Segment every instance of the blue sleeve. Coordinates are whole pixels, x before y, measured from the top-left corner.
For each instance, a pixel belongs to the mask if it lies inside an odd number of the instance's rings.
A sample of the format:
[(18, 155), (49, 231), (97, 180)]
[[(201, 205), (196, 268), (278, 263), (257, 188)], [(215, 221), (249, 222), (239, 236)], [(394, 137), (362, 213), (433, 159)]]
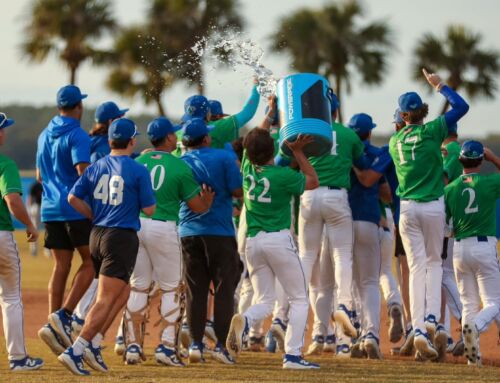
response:
[(233, 157), (227, 152), (224, 159), (224, 167), (226, 183), (228, 190), (231, 192), (242, 187), (242, 178), (240, 170), (235, 161)]
[[(468, 112), (469, 106), (465, 100), (456, 92), (452, 89), (446, 85), (441, 88), (440, 92), (447, 100), (451, 106), (451, 110), (447, 111), (444, 116), (446, 123), (447, 127), (453, 127), (458, 121), (461, 118)], [(453, 130), (451, 133), (455, 133)]]
[(81, 177), (76, 181), (69, 193), (73, 195), (82, 200), (87, 200), (90, 196), (92, 191), (91, 190), (90, 174), (92, 167), (87, 167)]
[(362, 170), (367, 169), (370, 165), (370, 159), (365, 155), (363, 155), (354, 160), (353, 161), (353, 165)]
[(256, 86), (253, 86), (251, 94), (243, 108), (240, 112), (234, 115), (234, 117), (236, 120), (239, 128), (243, 127), (246, 123), (252, 119), (255, 114), (260, 100), (260, 96), (257, 90)]
[(381, 153), (373, 162), (370, 169), (378, 173), (384, 174), (391, 165), (393, 161), (392, 162), (392, 158), (389, 153), (388, 148), (389, 147), (385, 146), (381, 148)]
[(151, 182), (151, 177), (149, 173), (145, 167), (139, 165), (140, 170), (139, 171), (139, 177), (138, 181), (139, 189), (139, 198), (141, 210), (143, 208), (149, 207), (155, 204), (156, 202)]
[(75, 166), (80, 163), (90, 163), (90, 138), (86, 132), (85, 133), (82, 129), (78, 129), (71, 137), (69, 142), (71, 151), (72, 164)]

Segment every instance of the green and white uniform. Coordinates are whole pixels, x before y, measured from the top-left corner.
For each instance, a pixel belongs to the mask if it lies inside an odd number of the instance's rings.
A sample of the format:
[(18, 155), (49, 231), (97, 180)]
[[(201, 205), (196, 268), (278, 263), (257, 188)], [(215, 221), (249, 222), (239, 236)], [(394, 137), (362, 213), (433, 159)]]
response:
[(183, 161), (169, 153), (160, 151), (154, 151), (142, 155), (135, 160), (144, 165), (150, 173), (156, 200), (156, 209), (154, 214), (151, 218), (141, 214), (141, 229), (138, 233), (139, 241), (139, 250), (134, 270), (130, 282), (132, 289), (123, 318), (127, 327), (125, 338), (126, 346), (134, 342), (142, 346), (141, 338), (133, 319), (138, 317), (145, 322), (147, 311), (148, 293), (153, 282), (157, 282), (163, 294), (161, 300), (160, 309), (162, 317), (166, 320), (161, 335), (161, 343), (170, 348), (175, 348), (175, 323), (181, 314), (178, 297), (178, 290), (182, 276), (182, 260), (177, 230), (177, 225), (180, 206), (181, 201), (189, 201), (198, 195), (201, 189), (195, 180), (190, 167)]
[(4, 199), (8, 194), (15, 193), (21, 194), (22, 190), (21, 181), (18, 169), (14, 161), (5, 156), (0, 155), (0, 191), (2, 199), (0, 203), (0, 262), (2, 269), (0, 276), (0, 301), (2, 308), (4, 327), (4, 333), (9, 360), (20, 360), (27, 356), (25, 345), (23, 322), (23, 308), (21, 296), (21, 275), (20, 260), (16, 243), (12, 233), (14, 229), (10, 213)]
[(443, 167), (449, 183), (459, 177), (462, 173), (463, 169), (462, 165), (458, 159), (460, 154), (460, 144), (456, 141), (452, 141), (445, 145), (446, 155), (443, 155)]
[(453, 220), (455, 240), (453, 260), (460, 296), (463, 305), (462, 324), (475, 325), (480, 333), (485, 331), (494, 319), (500, 320), (500, 272), (497, 255), (496, 222), (496, 201), (500, 196), (500, 174), (483, 175), (477, 174), (463, 174), (445, 188), (446, 215)]
[(305, 176), (287, 167), (279, 167), (274, 165), (256, 166), (250, 164), (245, 152), (242, 163), (244, 201), (246, 214), (247, 227), (246, 258), (251, 281), (254, 291), (254, 304), (247, 309), (243, 314), (248, 320), (250, 325), (260, 322), (268, 316), (273, 309), (276, 300), (275, 277), (283, 288), (290, 304), (288, 330), (285, 340), (285, 353), (293, 355), (302, 355), (303, 337), (308, 315), (307, 290), (300, 260), (290, 232), (291, 220), (291, 204), (292, 196), (302, 194), (305, 187)]
[(443, 163), (441, 151), (441, 144), (448, 135), (448, 129), (443, 115), (436, 119), (422, 125), (408, 125), (397, 132), (390, 138), (389, 151), (395, 165), (399, 185), (397, 192), (401, 199), (399, 228), (403, 244), (407, 254), (410, 271), (410, 306), (413, 330), (425, 333), (426, 329), (424, 322), (426, 315), (434, 315), (436, 319), (440, 319), (441, 302), (442, 261), (441, 257), (443, 244), (445, 219), (444, 204), (443, 198), (444, 192)]

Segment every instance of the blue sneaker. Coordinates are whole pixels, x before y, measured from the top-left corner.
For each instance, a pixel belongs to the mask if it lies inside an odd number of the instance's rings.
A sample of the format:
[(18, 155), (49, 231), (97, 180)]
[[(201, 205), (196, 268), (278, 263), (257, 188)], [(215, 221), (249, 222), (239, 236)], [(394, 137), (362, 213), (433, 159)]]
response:
[(124, 355), (125, 364), (130, 365), (135, 365), (145, 360), (145, 356), (144, 356), (142, 348), (139, 345), (135, 344), (130, 344), (127, 348)]
[(68, 347), (62, 354), (58, 356), (58, 360), (69, 370), (75, 375), (81, 375), (86, 376), (91, 375), (89, 371), (84, 369), (83, 359), (83, 355), (75, 356), (72, 347)]
[(114, 351), (116, 355), (121, 356), (124, 354), (125, 350), (125, 346), (124, 337), (122, 336), (117, 336), (115, 339)]
[(216, 360), (222, 363), (230, 365), (234, 365), (235, 364), (235, 360), (234, 359), (229, 353), (226, 348), (221, 344), (223, 343), (218, 342), (214, 350), (213, 349), (212, 357)]
[(270, 330), (269, 330), (266, 335), (265, 340), (265, 347), (267, 352), (274, 353), (276, 352), (276, 349), (277, 345), (276, 340), (273, 336)]
[(350, 358), (351, 354), (351, 350), (349, 345), (347, 344), (338, 344), (336, 347), (336, 356), (340, 358)]
[(37, 370), (41, 368), (44, 364), (43, 360), (39, 358), (34, 358), (27, 356), (25, 358), (18, 360), (10, 360), (9, 363), (9, 367), (11, 371), (24, 371)]
[(420, 356), (426, 359), (430, 359), (432, 360), (438, 358), (438, 353), (429, 339), (428, 335), (420, 330), (421, 329), (416, 329), (414, 333), (414, 345)]
[(332, 353), (335, 352), (336, 340), (336, 338), (334, 334), (330, 334), (332, 335), (327, 335), (325, 338), (325, 343), (323, 348), (323, 352), (328, 352)]
[(312, 341), (309, 346), (305, 355), (307, 356), (310, 355), (319, 355), (323, 352), (325, 340), (323, 335), (315, 335), (312, 340)]
[(271, 327), (270, 325), (270, 330), (276, 340), (279, 350), (284, 351), (284, 345), (287, 328), (287, 325), (283, 323), (282, 319), (276, 318), (272, 321)]
[(374, 334), (370, 332), (365, 335), (363, 342), (363, 347), (367, 355), (368, 359), (382, 359), (382, 356), (379, 345), (379, 338), (374, 335)]
[(405, 333), (405, 339), (399, 350), (399, 355), (404, 356), (409, 356), (414, 354), (415, 353), (414, 346), (414, 338), (415, 334), (412, 327), (408, 327)]
[(72, 330), (71, 321), (72, 321), (71, 317), (62, 309), (60, 309), (55, 312), (49, 315), (49, 323), (55, 331), (61, 338), (66, 347), (70, 347), (72, 344), (71, 332)]
[(434, 341), (434, 337), (436, 333), (438, 325), (438, 323), (435, 316), (431, 314), (429, 314), (425, 319), (425, 329), (427, 333), (428, 337), (432, 344)]
[(189, 347), (188, 353), (189, 353), (188, 359), (190, 364), (191, 363), (196, 363), (205, 362), (205, 360), (203, 354), (204, 344), (201, 342), (197, 342), (193, 341)]
[(47, 324), (38, 331), (38, 335), (41, 340), (48, 345), (52, 352), (57, 356), (65, 351), (65, 346), (61, 338), (55, 331), (50, 324)]
[(83, 328), (85, 321), (79, 317), (75, 314), (73, 314), (71, 318), (71, 323), (72, 331), (75, 337), (79, 336), (80, 333)]
[(89, 366), (95, 370), (106, 373), (108, 369), (102, 357), (101, 351), (101, 347), (94, 348), (90, 342), (89, 346), (86, 349), (83, 355), (84, 360)]
[(181, 359), (178, 356), (174, 348), (169, 348), (162, 344), (160, 344), (155, 350), (155, 358), (157, 363), (164, 365), (176, 367), (183, 367), (185, 366)]
[(237, 356), (242, 350), (244, 340), (247, 336), (249, 330), (249, 326), (246, 317), (240, 314), (235, 314), (231, 321), (230, 327), (226, 341), (226, 347), (230, 354), (233, 358)]
[(353, 325), (351, 321), (351, 313), (344, 304), (340, 304), (337, 309), (333, 314), (333, 318), (337, 325), (341, 326), (344, 334), (352, 338), (356, 338), (358, 334), (357, 329)]
[(305, 360), (300, 356), (285, 354), (284, 358), (283, 359), (283, 369), (319, 369), (320, 367), (318, 364), (309, 362)]

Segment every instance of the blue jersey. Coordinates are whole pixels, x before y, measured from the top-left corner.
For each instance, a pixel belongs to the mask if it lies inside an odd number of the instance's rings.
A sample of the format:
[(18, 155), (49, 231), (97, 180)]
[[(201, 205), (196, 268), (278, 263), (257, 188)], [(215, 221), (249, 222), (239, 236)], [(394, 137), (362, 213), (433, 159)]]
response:
[(140, 226), (139, 214), (141, 209), (155, 204), (154, 194), (149, 173), (145, 167), (139, 164), (128, 156), (106, 156), (87, 168), (82, 176), (75, 184), (70, 193), (81, 199), (88, 200), (94, 216), (93, 221), (94, 226), (121, 228), (139, 230)]
[(393, 200), (394, 210), (393, 218), (396, 225), (399, 224), (400, 202), (399, 196), (396, 193), (399, 184), (397, 179), (396, 170), (392, 158), (389, 153), (388, 144), (382, 147), (379, 155), (372, 164), (371, 169), (379, 173), (384, 174), (390, 188)]
[(92, 163), (93, 163), (105, 156), (109, 154), (111, 150), (109, 144), (107, 135), (96, 135), (90, 137), (90, 151), (91, 155), (90, 158)]
[(41, 218), (43, 222), (80, 220), (84, 218), (71, 207), (67, 201), (68, 193), (79, 177), (75, 166), (80, 163), (90, 163), (90, 139), (88, 135), (80, 126), (80, 121), (71, 117), (57, 116), (52, 119), (47, 127), (43, 130), (38, 139), (38, 143), (36, 159), (36, 165), (40, 172), (43, 188), (41, 211)]
[[(374, 223), (378, 225), (380, 221), (381, 215), (379, 203), (379, 183), (376, 183), (368, 188), (362, 185), (353, 173), (351, 176), (351, 188), (348, 194), (349, 198), (349, 202), (352, 212), (353, 221), (366, 221)], [(380, 149), (372, 145), (367, 141), (365, 141), (364, 157), (367, 164), (373, 163), (380, 153)]]
[(191, 211), (185, 202), (181, 202), (179, 230), (180, 237), (204, 235), (229, 236), (234, 236), (235, 232), (232, 220), (232, 192), (242, 187), (242, 179), (239, 168), (236, 163), (234, 154), (222, 149), (202, 148), (187, 152), (182, 158), (191, 168), (196, 181), (200, 184), (205, 184), (211, 187), (215, 193), (214, 201), (209, 211), (202, 214), (197, 214)]

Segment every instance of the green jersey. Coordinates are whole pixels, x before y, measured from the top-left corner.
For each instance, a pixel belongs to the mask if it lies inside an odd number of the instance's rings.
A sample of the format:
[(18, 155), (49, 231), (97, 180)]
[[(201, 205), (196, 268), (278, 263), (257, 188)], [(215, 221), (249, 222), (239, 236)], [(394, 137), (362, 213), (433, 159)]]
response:
[(2, 199), (0, 206), (0, 231), (13, 231), (14, 229), (11, 216), (5, 201), (5, 196), (11, 193), (17, 193), (22, 194), (22, 188), (21, 181), (18, 169), (14, 161), (0, 154), (0, 191)]
[[(146, 166), (151, 176), (152, 185), (157, 203), (155, 213), (151, 218), (164, 221), (173, 221), (178, 222), (178, 218), (181, 201), (188, 201), (197, 195), (201, 190), (198, 184), (195, 180), (190, 167), (183, 161), (166, 152), (154, 151), (142, 155), (135, 160)], [(147, 217), (142, 212), (140, 217)]]
[(448, 218), (452, 218), (455, 238), (459, 240), (464, 238), (476, 236), (496, 236), (496, 201), (500, 196), (500, 174), (481, 175), (479, 174), (465, 174), (460, 176), (445, 187), (445, 201), (446, 211)]
[(436, 169), (443, 169), (443, 162), (441, 152), (441, 144), (449, 133), (443, 115), (436, 119), (423, 125), (409, 125), (403, 128), (392, 136), (389, 143), (389, 151), (395, 165), (399, 185), (396, 191), (400, 198), (424, 202), (428, 202), (440, 198), (444, 193), (444, 181), (442, 172)]
[(318, 175), (320, 186), (332, 186), (341, 188), (350, 189), (351, 185), (350, 175), (353, 162), (362, 156), (364, 152), (364, 145), (356, 133), (352, 130), (338, 123), (334, 122), (332, 125), (332, 131), (334, 142), (331, 153), (318, 157), (310, 157), (309, 160)]
[(272, 165), (258, 166), (254, 166), (247, 158), (245, 152), (242, 163), (244, 202), (246, 210), (247, 232), (247, 237), (254, 237), (259, 231), (270, 232), (274, 232), (286, 229), (290, 229), (291, 223), (291, 200), (293, 195), (299, 195), (303, 193), (305, 188), (305, 176), (300, 172), (295, 171), (287, 167), (281, 167)]
[(463, 167), (458, 158), (459, 158), (461, 148), (459, 143), (456, 141), (452, 141), (445, 145), (446, 154), (443, 157), (443, 164), (444, 172), (448, 178), (448, 182), (451, 182), (457, 178), (462, 174)]
[(279, 153), (280, 149), (279, 136), (279, 129), (276, 127), (271, 127), (269, 131), (270, 135), (274, 142), (274, 156), (275, 156)]

